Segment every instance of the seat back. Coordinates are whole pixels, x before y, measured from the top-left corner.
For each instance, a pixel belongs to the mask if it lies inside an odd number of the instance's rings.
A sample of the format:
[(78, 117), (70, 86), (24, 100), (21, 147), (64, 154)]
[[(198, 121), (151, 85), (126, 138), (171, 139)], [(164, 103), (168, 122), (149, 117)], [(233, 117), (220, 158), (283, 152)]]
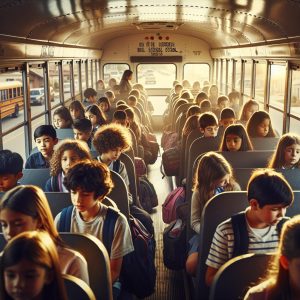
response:
[(72, 128), (61, 128), (63, 129), (58, 128), (56, 129), (55, 129), (57, 137), (59, 140), (70, 139), (74, 139), (74, 133)]
[(68, 299), (77, 300), (96, 300), (96, 298), (92, 290), (89, 285), (82, 280), (78, 278), (71, 275), (65, 274), (62, 275)]
[(20, 183), (23, 185), (35, 185), (39, 187), (43, 190), (45, 189), (45, 186), (47, 181), (50, 177), (50, 170), (47, 168), (43, 168), (45, 169), (24, 169), (22, 170), (23, 176), (20, 180)]
[(254, 254), (252, 253), (239, 256), (232, 259), (226, 263), (219, 269), (214, 278), (210, 291), (209, 300), (217, 300), (224, 299), (224, 295), (226, 295), (226, 299), (230, 299), (234, 300), (238, 299), (242, 299), (249, 287), (254, 285), (258, 281), (259, 277), (261, 277), (265, 274), (271, 259), (275, 256), (271, 254)]
[(254, 151), (255, 150), (275, 150), (279, 139), (278, 137), (258, 137), (256, 138), (250, 138), (250, 139), (252, 143)]
[(70, 233), (60, 233), (62, 240), (71, 248), (81, 253), (87, 261), (90, 286), (94, 293), (97, 299), (112, 299), (112, 287), (110, 271), (110, 262), (109, 257), (104, 245), (100, 240), (93, 236), (88, 234)]

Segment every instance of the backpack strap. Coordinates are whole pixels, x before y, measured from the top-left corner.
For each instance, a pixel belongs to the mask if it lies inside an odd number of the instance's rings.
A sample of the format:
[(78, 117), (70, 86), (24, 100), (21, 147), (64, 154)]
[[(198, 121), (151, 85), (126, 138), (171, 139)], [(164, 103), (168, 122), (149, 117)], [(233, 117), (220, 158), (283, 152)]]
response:
[(118, 211), (115, 210), (109, 207), (108, 207), (104, 223), (103, 227), (102, 240), (103, 243), (110, 257), (112, 244), (114, 238), (114, 234), (115, 224), (119, 216), (119, 215)]
[(286, 221), (290, 219), (289, 217), (284, 217), (280, 220), (281, 221), (277, 223), (276, 227), (278, 234), (279, 238), (282, 230), (283, 225)]
[(234, 238), (234, 242), (232, 258), (237, 256), (239, 255), (246, 254), (248, 251), (249, 241), (249, 237), (247, 228), (246, 217), (245, 212), (241, 212), (231, 217), (231, 221), (233, 230)]
[(120, 159), (117, 159), (117, 160), (113, 162), (113, 171), (117, 173), (119, 173), (120, 169), (120, 163), (121, 165)]
[(59, 191), (59, 187), (58, 180), (57, 176), (51, 176), (51, 187), (53, 192), (55, 192)]
[(71, 217), (74, 206), (72, 205), (63, 209), (60, 216), (58, 230), (60, 232), (70, 232), (71, 226)]

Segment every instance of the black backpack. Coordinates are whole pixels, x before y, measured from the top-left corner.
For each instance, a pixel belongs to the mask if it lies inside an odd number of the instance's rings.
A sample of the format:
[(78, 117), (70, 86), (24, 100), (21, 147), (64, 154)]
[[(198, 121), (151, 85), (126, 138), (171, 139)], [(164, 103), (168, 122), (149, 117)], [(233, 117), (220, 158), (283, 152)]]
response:
[(158, 198), (155, 189), (153, 185), (148, 179), (147, 177), (143, 176), (144, 177), (139, 177), (139, 199), (143, 209), (150, 213), (152, 212), (152, 208), (157, 206), (158, 204)]
[[(231, 221), (233, 230), (234, 238), (234, 244), (232, 258), (243, 254), (248, 254), (249, 238), (245, 214), (245, 212), (241, 212), (237, 214), (236, 214), (231, 217)], [(283, 225), (289, 218), (284, 216), (276, 226), (278, 233), (279, 235), (280, 233)]]

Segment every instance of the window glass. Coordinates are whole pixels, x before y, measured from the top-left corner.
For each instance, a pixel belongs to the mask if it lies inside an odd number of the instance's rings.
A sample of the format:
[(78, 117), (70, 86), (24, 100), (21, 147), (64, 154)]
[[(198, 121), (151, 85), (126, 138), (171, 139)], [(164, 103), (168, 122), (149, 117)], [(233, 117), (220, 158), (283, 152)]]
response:
[(210, 67), (208, 64), (200, 63), (189, 63), (184, 65), (183, 72), (184, 79), (188, 80), (191, 84), (192, 85), (194, 81), (199, 81), (200, 83), (201, 89), (203, 86), (203, 82), (205, 81), (209, 81), (210, 75)]
[(106, 87), (107, 86), (110, 79), (113, 78), (116, 80), (116, 81), (118, 85), (122, 77), (124, 71), (130, 69), (129, 65), (127, 64), (105, 64), (103, 70), (104, 77), (103, 79), (105, 83)]
[(250, 97), (251, 95), (251, 87), (252, 81), (251, 77), (252, 69), (252, 62), (245, 62), (244, 67), (245, 65), (244, 78), (244, 95)]
[(239, 92), (240, 92), (241, 86), (241, 61), (236, 61), (235, 64), (235, 90)]
[(176, 66), (173, 64), (139, 64), (137, 67), (137, 81), (142, 84), (143, 84), (144, 88), (168, 88), (172, 87), (173, 82), (176, 78)]
[[(26, 159), (25, 146), (25, 127), (23, 126), (15, 130), (7, 135), (3, 136), (3, 148), (15, 152), (19, 153), (22, 157), (25, 164)], [(7, 118), (1, 126), (6, 125), (7, 127)]]
[(255, 94), (254, 96), (255, 100), (263, 104), (264, 102), (264, 96), (265, 82), (266, 78), (267, 66), (266, 62), (259, 62), (257, 63), (256, 64), (255, 85)]
[(83, 93), (86, 88), (87, 88), (86, 75), (86, 61), (82, 61), (84, 62), (81, 62), (81, 74), (82, 88)]
[[(300, 72), (297, 68), (297, 70), (292, 70), (292, 81), (291, 100), (291, 106), (290, 113), (293, 115), (300, 117)], [(298, 123), (299, 125), (299, 121), (297, 121)]]
[(230, 60), (228, 62), (228, 71), (227, 69), (228, 75), (227, 83), (228, 89), (228, 93), (232, 91), (232, 82), (233, 66), (233, 62), (234, 61)]
[(52, 107), (58, 104), (60, 99), (59, 90), (59, 68), (58, 64), (54, 63), (49, 63), (49, 79), (50, 93), (51, 107)]
[(81, 100), (81, 97), (79, 83), (79, 62), (74, 62), (73, 68), (74, 76), (74, 87), (75, 95), (75, 99)]
[(70, 74), (70, 64), (65, 63), (65, 64), (62, 65), (63, 73), (63, 78), (64, 96), (64, 101), (66, 102), (70, 100), (71, 98), (71, 88), (70, 79), (71, 81)]
[(290, 120), (290, 125), (289, 132), (291, 132), (299, 134), (300, 122), (300, 121), (296, 119), (291, 117)]
[(272, 125), (276, 132), (280, 135), (282, 134), (283, 130), (283, 113), (277, 110), (273, 109), (270, 106), (269, 110), (269, 114), (272, 122)]
[[(42, 116), (32, 121), (32, 133), (34, 133), (35, 129), (40, 126), (46, 124), (46, 122), (45, 115)], [(32, 146), (34, 149), (35, 145), (35, 143), (33, 135), (32, 137)], [(52, 122), (53, 121), (49, 122), (52, 123)]]
[(270, 93), (269, 104), (275, 107), (279, 108), (283, 110), (284, 104), (285, 79), (286, 75), (286, 69), (285, 65), (279, 65), (273, 64), (271, 65), (270, 84)]

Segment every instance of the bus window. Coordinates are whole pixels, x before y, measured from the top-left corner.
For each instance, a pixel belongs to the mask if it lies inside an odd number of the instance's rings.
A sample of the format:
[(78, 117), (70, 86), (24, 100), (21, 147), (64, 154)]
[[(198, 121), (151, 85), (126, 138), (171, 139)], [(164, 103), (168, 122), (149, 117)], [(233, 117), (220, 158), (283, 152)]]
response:
[(260, 107), (263, 107), (264, 103), (264, 93), (266, 76), (267, 66), (266, 62), (260, 61), (258, 62), (256, 62), (256, 66), (255, 71), (256, 69), (255, 80), (255, 94), (254, 96), (255, 100), (259, 102), (260, 103)]
[[(292, 80), (291, 99), (291, 106), (290, 113), (295, 116), (300, 117), (300, 72), (297, 68), (297, 70), (292, 70)], [(299, 125), (299, 120), (298, 122), (298, 127)]]
[(244, 65), (244, 93), (243, 93), (246, 98), (250, 98), (251, 94), (251, 90), (252, 76), (252, 61), (246, 61)]
[(227, 74), (228, 72), (227, 81), (227, 90), (229, 94), (232, 90), (232, 85), (233, 69), (233, 62), (234, 61), (230, 60), (228, 62), (228, 67)]
[(64, 101), (66, 102), (70, 100), (71, 98), (71, 86), (70, 79), (71, 81), (70, 74), (70, 64), (65, 63), (62, 65), (63, 69), (63, 78), (64, 96)]
[(193, 82), (198, 81), (199, 81), (202, 89), (203, 85), (204, 80), (205, 81), (209, 81), (210, 79), (210, 67), (208, 64), (204, 63), (187, 63), (189, 64), (185, 64), (183, 70), (183, 78), (187, 80), (191, 83), (192, 86)]
[(75, 92), (74, 90), (75, 95), (75, 99), (77, 100), (81, 100), (81, 96), (79, 82), (79, 66), (80, 62), (79, 61), (75, 61), (77, 62), (74, 62), (73, 68), (74, 72), (74, 86)]
[(86, 61), (82, 61), (81, 64), (81, 74), (82, 88), (83, 93), (87, 87), (86, 76)]
[(110, 88), (107, 86), (110, 79), (112, 78), (116, 79), (118, 85), (122, 77), (124, 71), (130, 69), (129, 65), (127, 64), (118, 63), (114, 64), (110, 63), (109, 64), (105, 64), (103, 68), (103, 79), (107, 88)]
[(285, 83), (286, 71), (286, 65), (273, 64), (271, 65), (270, 84), (270, 92), (269, 105), (280, 109), (283, 110), (284, 104)]
[[(236, 91), (240, 92), (241, 88), (241, 61), (236, 61), (235, 64), (235, 89)], [(245, 98), (244, 101), (245, 103)]]
[(143, 84), (144, 88), (168, 88), (172, 87), (173, 82), (176, 78), (176, 66), (173, 64), (139, 64), (137, 67), (137, 81), (142, 84)]
[(50, 93), (51, 107), (52, 107), (58, 104), (60, 99), (59, 90), (59, 69), (58, 64), (54, 63), (49, 63), (49, 77)]

